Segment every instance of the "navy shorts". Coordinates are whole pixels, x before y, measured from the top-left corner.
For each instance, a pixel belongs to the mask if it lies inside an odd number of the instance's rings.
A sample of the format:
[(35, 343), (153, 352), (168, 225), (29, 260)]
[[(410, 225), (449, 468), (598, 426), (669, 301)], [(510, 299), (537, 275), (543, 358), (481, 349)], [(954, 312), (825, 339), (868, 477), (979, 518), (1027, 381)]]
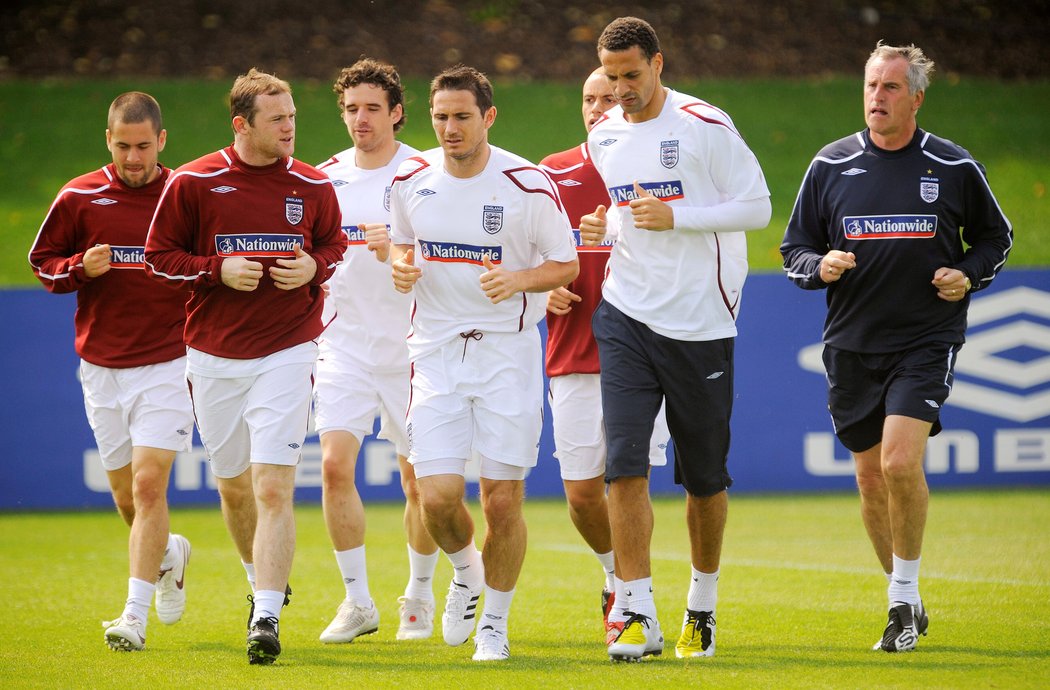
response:
[(603, 300), (593, 315), (592, 327), (599, 348), (602, 400), (607, 445), (606, 482), (623, 477), (647, 476), (650, 469), (649, 448), (655, 418), (662, 401), (666, 401), (666, 416), (674, 447), (675, 482), (682, 485), (691, 495), (705, 497), (720, 493), (733, 483), (726, 466), (730, 440), (730, 421), (733, 397), (733, 338), (710, 341), (682, 341), (661, 336)]
[(940, 433), (939, 413), (951, 390), (955, 362), (961, 344), (932, 344), (903, 352), (872, 354), (857, 353), (826, 346), (823, 355), (829, 388), (828, 405), (835, 428), (836, 435), (846, 448), (855, 453), (868, 450), (881, 442), (885, 418), (889, 415), (900, 415), (933, 423), (930, 436)]

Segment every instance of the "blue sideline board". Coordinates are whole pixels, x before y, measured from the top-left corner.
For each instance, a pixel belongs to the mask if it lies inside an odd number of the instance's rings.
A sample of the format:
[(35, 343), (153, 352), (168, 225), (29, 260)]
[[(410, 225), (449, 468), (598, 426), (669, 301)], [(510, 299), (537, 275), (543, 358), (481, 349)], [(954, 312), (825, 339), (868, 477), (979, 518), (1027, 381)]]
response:
[[(1004, 270), (990, 289), (973, 296), (967, 342), (960, 355), (953, 392), (942, 414), (944, 432), (930, 441), (925, 462), (931, 487), (965, 487), (1050, 484), (1050, 270)], [(735, 492), (850, 490), (854, 487), (852, 463), (847, 452), (834, 438), (826, 406), (825, 382), (820, 361), (820, 336), (825, 310), (823, 292), (801, 291), (777, 273), (751, 275), (745, 287), (736, 348), (736, 395), (729, 465)], [(85, 416), (73, 344), (73, 295), (50, 295), (41, 289), (0, 290), (0, 322), (7, 325), (0, 339), (0, 365), (4, 370), (4, 395), (0, 397), (0, 428), (6, 441), (7, 472), (0, 474), (0, 510), (63, 509), (111, 506), (111, 500)], [(364, 501), (402, 498), (395, 453), (388, 442), (366, 438), (357, 467), (359, 488)], [(169, 497), (172, 504), (210, 504), (218, 500), (200, 441), (191, 452), (177, 456)], [(563, 493), (547, 414), (537, 464), (526, 481), (529, 496), (558, 496)], [(297, 501), (320, 501), (320, 449), (316, 436), (310, 436), (297, 473)], [(671, 465), (653, 470), (652, 492), (678, 493)]]

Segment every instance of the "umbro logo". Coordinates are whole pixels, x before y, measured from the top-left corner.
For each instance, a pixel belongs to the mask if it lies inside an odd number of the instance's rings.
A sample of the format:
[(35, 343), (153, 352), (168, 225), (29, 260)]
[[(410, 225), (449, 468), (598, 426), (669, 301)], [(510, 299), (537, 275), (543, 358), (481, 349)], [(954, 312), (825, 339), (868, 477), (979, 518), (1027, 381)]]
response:
[(598, 143), (599, 146), (604, 146), (602, 147), (608, 146), (616, 142), (618, 140), (614, 138), (609, 138), (611, 139), (606, 139)]
[(850, 176), (854, 176), (868, 172), (864, 169), (858, 168), (852, 168), (841, 173), (841, 175)]
[(189, 434), (189, 432), (184, 429), (178, 429), (177, 428), (176, 433), (181, 436), (185, 436)]
[(349, 184), (346, 180), (338, 179), (336, 180), (332, 180), (332, 183), (334, 187), (340, 187)]
[(292, 443), (288, 444), (288, 446), (289, 448), (296, 449), (300, 448), (300, 444), (296, 443)]
[(714, 372), (706, 377), (707, 380), (714, 380), (720, 378), (724, 373), (724, 371), (716, 371), (718, 372)]
[(236, 190), (236, 188), (231, 186), (223, 185), (224, 186), (219, 186), (211, 189), (210, 191), (222, 194), (225, 194)]
[(926, 404), (932, 408), (936, 409), (940, 408), (940, 405), (935, 401), (927, 399), (926, 401), (925, 399)]
[(576, 186), (580, 186), (582, 183), (576, 180), (570, 179), (566, 179), (564, 180), (560, 180), (557, 184), (568, 187)]
[(118, 203), (116, 200), (107, 198), (100, 198), (92, 201), (91, 203), (99, 205), (109, 205)]
[(415, 194), (422, 196), (428, 196), (436, 194), (436, 191), (426, 188), (419, 190)]

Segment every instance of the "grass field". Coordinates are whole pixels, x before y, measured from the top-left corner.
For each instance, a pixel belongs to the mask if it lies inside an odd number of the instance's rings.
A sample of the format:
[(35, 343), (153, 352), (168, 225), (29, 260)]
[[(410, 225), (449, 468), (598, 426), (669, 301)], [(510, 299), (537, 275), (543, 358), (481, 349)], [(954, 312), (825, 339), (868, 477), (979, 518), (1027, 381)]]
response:
[[(232, 141), (224, 99), (230, 85), (225, 82), (187, 81), (86, 81), (0, 82), (0, 241), (12, 251), (0, 253), (0, 286), (35, 284), (25, 256), (57, 191), (66, 181), (110, 161), (104, 145), (105, 113), (113, 96), (137, 88), (155, 94), (163, 108), (170, 141), (160, 160), (173, 167), (221, 147)], [(1017, 232), (1010, 266), (1050, 266), (1050, 138), (1050, 82), (1008, 83), (945, 78), (934, 82), (919, 118), (920, 125), (965, 146), (987, 169), (995, 193)], [(762, 164), (772, 194), (773, 218), (768, 229), (749, 234), (750, 262), (755, 270), (779, 270), (778, 247), (804, 171), (821, 145), (862, 128), (860, 77), (816, 80), (717, 82), (672, 85), (728, 110)], [(577, 144), (585, 137), (579, 113), (579, 88), (576, 84), (497, 83), (494, 92), (499, 115), (491, 134), (491, 142), (534, 160)], [(293, 82), (298, 113), (297, 158), (315, 164), (350, 145), (327, 82)], [(435, 142), (427, 111), (426, 83), (408, 80), (408, 123), (402, 139), (419, 149), (433, 148)]]
[[(187, 581), (189, 605), (181, 623), (163, 627), (151, 612), (146, 652), (120, 655), (105, 648), (100, 620), (118, 615), (126, 592), (126, 529), (114, 513), (0, 515), (0, 586), (4, 594), (6, 638), (0, 649), (0, 686), (7, 688), (252, 687), (481, 687), (485, 688), (684, 687), (688, 685), (734, 688), (831, 687), (1046, 688), (1050, 672), (1050, 491), (1020, 490), (933, 493), (922, 572), (922, 592), (931, 616), (930, 632), (915, 653), (895, 655), (869, 651), (884, 625), (885, 584), (863, 532), (854, 495), (740, 496), (732, 498), (720, 584), (717, 657), (689, 662), (674, 659), (673, 642), (679, 629), (688, 577), (688, 555), (680, 498), (657, 500), (653, 561), (657, 604), (668, 645), (663, 657), (635, 665), (612, 665), (605, 656), (598, 611), (599, 567), (571, 526), (562, 501), (546, 500), (527, 503), (530, 543), (510, 622), (512, 659), (504, 664), (482, 665), (470, 661), (472, 647), (447, 648), (438, 635), (427, 641), (396, 642), (396, 599), (403, 591), (407, 569), (399, 504), (369, 504), (368, 556), (371, 589), (383, 616), (379, 632), (345, 646), (324, 646), (316, 640), (342, 597), (342, 587), (318, 506), (298, 507), (298, 548), (292, 578), (294, 597), (282, 618), (283, 655), (274, 667), (249, 667), (244, 652), (247, 585), (216, 507), (174, 510), (172, 526), (192, 539), (194, 551)], [(451, 570), (442, 557), (434, 590), (440, 604)]]

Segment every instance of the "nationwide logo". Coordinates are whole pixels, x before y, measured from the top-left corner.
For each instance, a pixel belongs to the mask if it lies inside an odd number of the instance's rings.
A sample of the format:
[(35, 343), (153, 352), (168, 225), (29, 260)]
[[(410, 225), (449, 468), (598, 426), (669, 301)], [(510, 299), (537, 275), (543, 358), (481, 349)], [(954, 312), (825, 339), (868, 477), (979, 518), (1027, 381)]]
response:
[(341, 228), (347, 238), (349, 245), (362, 245), (366, 243), (365, 238), (365, 229), (357, 225), (345, 225)]
[[(668, 181), (638, 183), (641, 187), (663, 201), (669, 201), (684, 198), (684, 189), (681, 180), (672, 180)], [(630, 202), (638, 197), (634, 189), (634, 183), (609, 188), (610, 197), (617, 206), (627, 206)]]
[[(957, 407), (1023, 424), (1050, 416), (1050, 292), (1024, 286), (1018, 286), (989, 295), (978, 293), (969, 305), (966, 342), (957, 359), (951, 393), (943, 407)], [(805, 370), (824, 375), (825, 371), (821, 356), (823, 344), (818, 343), (802, 348), (798, 356), (799, 365)]]
[(90, 201), (93, 204), (102, 205), (102, 206), (114, 204), (118, 203), (116, 200), (108, 198), (101, 198)]
[(898, 238), (932, 238), (936, 236), (938, 221), (937, 215), (905, 215), (870, 216), (845, 216), (842, 221), (846, 239), (855, 240), (872, 240)]
[(111, 245), (111, 255), (110, 264), (111, 268), (122, 269), (140, 269), (144, 268), (144, 246), (119, 246)]
[(420, 240), (420, 254), (427, 261), (484, 265), (484, 256), (489, 256), (493, 264), (499, 265), (502, 261), (502, 246), (487, 246), (471, 245), (447, 242), (424, 241)]
[(607, 235), (603, 239), (601, 243), (597, 245), (584, 245), (582, 241), (580, 229), (573, 229), (573, 238), (578, 251), (583, 252), (601, 252), (608, 253), (615, 241)]
[(221, 234), (215, 236), (216, 254), (222, 257), (268, 257), (287, 258), (295, 256), (295, 245), (303, 246), (303, 234), (281, 234), (245, 233), (243, 234)]

